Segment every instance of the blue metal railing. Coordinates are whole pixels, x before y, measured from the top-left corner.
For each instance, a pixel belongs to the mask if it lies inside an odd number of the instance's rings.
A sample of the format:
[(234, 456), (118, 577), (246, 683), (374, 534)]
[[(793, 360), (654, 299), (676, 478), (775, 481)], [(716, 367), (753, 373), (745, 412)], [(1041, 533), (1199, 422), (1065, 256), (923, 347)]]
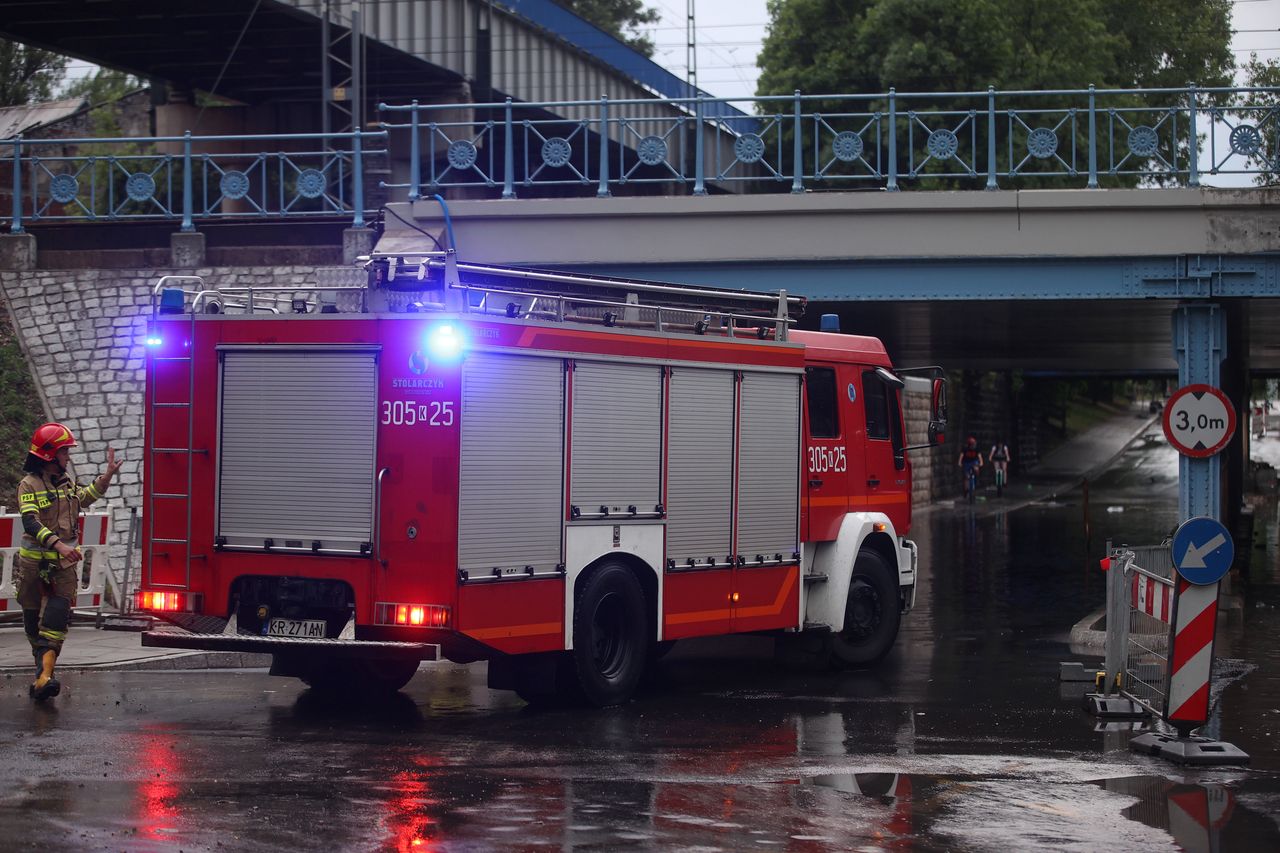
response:
[[(627, 183), (683, 184), (700, 196), (711, 182), (727, 189), (772, 184), (792, 190), (865, 186), (897, 190), (909, 186), (1002, 188), (1046, 183), (1089, 186), (1146, 184), (1199, 186), (1203, 173), (1258, 175), (1278, 169), (1280, 152), (1266, 150), (1280, 124), (1276, 88), (1187, 88), (1160, 89), (945, 92), (768, 96), (744, 99), (683, 98), (514, 103), (380, 105), (388, 129), (407, 130), (411, 149), (409, 182), (389, 185), (406, 191), (410, 199), (454, 187), (491, 187), (511, 199), (520, 187), (567, 185), (591, 186), (600, 197)], [(741, 103), (754, 113), (727, 114), (720, 105)]]
[[(365, 141), (386, 139), (386, 131), (356, 133), (199, 136), (192, 135), (133, 138), (29, 139), (19, 137), (0, 141), (12, 149), (12, 233), (22, 233), (24, 221), (158, 219), (180, 220), (182, 231), (195, 231), (195, 222), (234, 217), (257, 216), (265, 218), (347, 214), (356, 228), (365, 223), (365, 156), (387, 152), (366, 150)], [(266, 143), (273, 150), (256, 154), (242, 150), (246, 144)]]
[[(1199, 185), (1204, 174), (1274, 175), (1280, 168), (1280, 88), (1163, 89), (1018, 91), (794, 95), (716, 101), (707, 97), (517, 103), (379, 105), (385, 130), (361, 133), (0, 140), (0, 158), (9, 145), (13, 171), (12, 232), (22, 232), (24, 221), (174, 219), (188, 232), (200, 221), (249, 216), (283, 218), (344, 214), (358, 227), (366, 221), (367, 156), (374, 153), (401, 167), (399, 183), (382, 183), (412, 200), (458, 188), (487, 189), (511, 199), (521, 190), (565, 193), (576, 187), (602, 197), (631, 184), (651, 184), (704, 196), (711, 187), (738, 192), (871, 188), (1014, 188), (1022, 186)], [(373, 139), (400, 150), (367, 150)], [(752, 112), (725, 109), (733, 102)]]

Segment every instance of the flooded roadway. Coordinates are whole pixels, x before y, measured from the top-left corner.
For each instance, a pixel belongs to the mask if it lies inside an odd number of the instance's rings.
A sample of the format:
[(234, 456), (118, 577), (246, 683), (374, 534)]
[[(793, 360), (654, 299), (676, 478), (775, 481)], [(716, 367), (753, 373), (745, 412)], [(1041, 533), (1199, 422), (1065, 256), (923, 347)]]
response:
[(1258, 522), (1268, 528), (1267, 570), (1244, 607), (1221, 620), (1218, 653), (1225, 661), (1212, 733), (1252, 754), (1249, 769), (1187, 770), (1127, 751), (1127, 732), (1100, 732), (1079, 707), (1080, 689), (1057, 682), (1058, 661), (1087, 659), (1067, 646), (1072, 625), (1103, 603), (1103, 577), (1096, 567), (1107, 537), (1142, 545), (1160, 540), (1176, 523), (1176, 460), (1161, 442), (1128, 453), (1119, 468), (1091, 487), (1087, 533), (1081, 492), (1006, 514), (994, 500), (969, 507), (939, 507), (919, 517), (913, 534), (921, 546), (922, 592), (895, 651), (876, 672), (831, 675), (775, 664), (769, 638), (684, 642), (664, 660), (642, 698), (618, 709), (532, 711), (512, 695), (486, 690), (483, 666), (442, 665), (420, 673), (394, 703), (380, 708), (326, 705), (296, 682), (253, 672), (69, 672), (66, 691), (50, 706), (32, 706), (19, 676), (0, 683), (0, 834), (7, 848), (135, 850), (523, 850), (576, 848), (690, 850), (1280, 850), (1280, 613), (1274, 503)]

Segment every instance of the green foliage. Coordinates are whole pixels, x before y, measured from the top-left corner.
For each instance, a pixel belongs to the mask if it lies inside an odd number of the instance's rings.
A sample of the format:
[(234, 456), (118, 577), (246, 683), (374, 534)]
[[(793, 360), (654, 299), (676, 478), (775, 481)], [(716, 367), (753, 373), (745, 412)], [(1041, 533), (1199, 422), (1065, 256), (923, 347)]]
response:
[(771, 27), (760, 56), (759, 94), (786, 94), (796, 89), (808, 92), (882, 92), (893, 86), (900, 91), (952, 91), (997, 89), (1108, 88), (1230, 85), (1232, 68), (1230, 0), (1075, 0), (1069, 4), (1048, 0), (769, 0)]
[(45, 420), (42, 408), (28, 364), (16, 339), (7, 310), (0, 303), (0, 504), (10, 507), (10, 513), (16, 505), (16, 486), (22, 475), (21, 467), (26, 458), (31, 436), (35, 428)]
[(47, 51), (29, 47), (12, 41), (0, 40), (0, 106), (14, 106), (49, 100), (69, 61), (66, 57)]
[(1262, 146), (1259, 152), (1249, 158), (1249, 163), (1264, 170), (1256, 177), (1255, 182), (1260, 185), (1270, 185), (1280, 180), (1280, 60), (1261, 61), (1255, 52), (1244, 66), (1249, 87), (1273, 87), (1273, 91), (1244, 95), (1242, 101), (1254, 108), (1245, 115), (1245, 120), (1258, 128), (1262, 134)]
[(62, 97), (84, 97), (92, 107), (118, 100), (133, 91), (145, 85), (140, 79), (124, 72), (106, 68), (98, 68), (95, 73), (71, 82), (62, 90)]
[(661, 16), (657, 9), (645, 6), (642, 0), (554, 0), (560, 5), (614, 36), (645, 56), (650, 58), (654, 51), (654, 42), (647, 36), (637, 35), (633, 32), (641, 25), (658, 22)]
[[(899, 92), (936, 92), (1067, 89), (1181, 87), (1192, 81), (1203, 87), (1230, 85), (1233, 68), (1229, 0), (1007, 0), (769, 0), (771, 25), (758, 61), (762, 70), (757, 94), (824, 93), (875, 94), (894, 88)], [(925, 99), (902, 100), (899, 111), (977, 110), (976, 169), (982, 173), (986, 164), (986, 100)], [(1177, 104), (1166, 96), (1110, 96), (1105, 107), (1152, 109), (1125, 116), (1131, 124), (1159, 125), (1164, 109)], [(1010, 164), (1007, 116), (997, 115), (1001, 136), (997, 149), (998, 169), (1007, 170), (1018, 163), (1018, 151)], [(1081, 107), (1080, 98), (1046, 96), (1026, 99), (1027, 105), (1055, 111)], [(1054, 127), (1064, 113), (1031, 116), (1027, 128), (1014, 127), (1014, 144), (1018, 147), (1031, 127)], [(849, 109), (849, 103), (835, 99), (805, 108), (826, 114)], [(938, 123), (955, 129), (966, 147), (970, 132), (959, 115)], [(1038, 186), (1079, 185), (1079, 178), (1041, 177)], [(1076, 151), (1084, 151), (1086, 126), (1082, 120), (1075, 129)], [(933, 161), (923, 171), (956, 171), (959, 164)], [(1071, 148), (1070, 130), (1059, 131), (1060, 151)], [(1176, 152), (1164, 152), (1185, 162), (1186, 139)], [(866, 110), (885, 110), (885, 102), (867, 104)], [(953, 186), (974, 186), (974, 179), (961, 179)], [(1126, 176), (1118, 182), (1137, 183), (1137, 176)], [(900, 133), (908, 120), (900, 114)]]

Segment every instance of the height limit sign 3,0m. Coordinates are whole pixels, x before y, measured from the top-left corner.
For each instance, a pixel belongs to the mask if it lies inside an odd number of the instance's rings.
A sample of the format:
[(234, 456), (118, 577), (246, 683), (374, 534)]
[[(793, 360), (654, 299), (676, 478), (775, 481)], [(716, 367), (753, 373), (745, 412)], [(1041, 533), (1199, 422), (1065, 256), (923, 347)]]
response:
[(1190, 457), (1203, 458), (1212, 456), (1222, 450), (1230, 440), (1236, 428), (1236, 414), (1230, 400), (1218, 389), (1206, 384), (1195, 384), (1181, 387), (1169, 399), (1163, 412), (1163, 429), (1168, 440), (1179, 452)]

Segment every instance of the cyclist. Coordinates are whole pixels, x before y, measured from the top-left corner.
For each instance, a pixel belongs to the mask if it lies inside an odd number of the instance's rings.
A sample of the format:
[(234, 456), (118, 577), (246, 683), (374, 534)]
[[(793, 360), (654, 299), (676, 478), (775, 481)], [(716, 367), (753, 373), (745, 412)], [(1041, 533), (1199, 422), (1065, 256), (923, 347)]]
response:
[(983, 464), (983, 457), (978, 449), (976, 436), (970, 435), (967, 440), (965, 448), (961, 451), (957, 465), (962, 468), (963, 476), (963, 485), (965, 497), (972, 503), (975, 499), (977, 476)]
[(1001, 439), (997, 439), (996, 443), (992, 446), (988, 455), (988, 459), (993, 466), (993, 471), (998, 496), (1002, 495), (1003, 489), (1007, 482), (1007, 471), (1010, 454), (1008, 446)]

